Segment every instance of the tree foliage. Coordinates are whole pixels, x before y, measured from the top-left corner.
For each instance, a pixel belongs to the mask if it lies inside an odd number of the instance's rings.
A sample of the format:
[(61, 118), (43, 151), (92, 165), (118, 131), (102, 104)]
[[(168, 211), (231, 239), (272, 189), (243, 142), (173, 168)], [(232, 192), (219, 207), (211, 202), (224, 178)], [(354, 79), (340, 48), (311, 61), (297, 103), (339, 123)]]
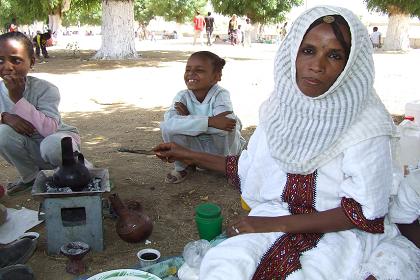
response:
[(4, 26), (13, 22), (19, 24), (29, 24), (37, 20), (46, 20), (48, 17), (48, 8), (44, 5), (46, 1), (15, 0), (0, 0), (0, 22), (2, 26)]
[(165, 20), (171, 21), (175, 21), (179, 23), (183, 23), (191, 21), (197, 11), (204, 12), (204, 8), (207, 3), (207, 0), (150, 0), (150, 10), (157, 16), (161, 16), (165, 18)]
[(63, 26), (77, 25), (78, 23), (82, 24), (97, 25), (101, 25), (101, 9), (102, 9), (100, 1), (72, 0), (71, 6), (69, 10), (63, 14), (63, 23), (62, 21)]
[[(100, 9), (101, 5), (100, 1), (94, 0), (40, 0), (36, 1), (28, 0), (0, 0), (0, 24), (3, 26), (15, 20), (18, 25), (26, 24), (30, 24), (36, 21), (41, 21), (48, 22), (48, 15), (57, 14), (64, 16), (63, 18), (66, 25), (70, 24), (74, 24), (80, 21), (85, 23), (96, 24), (100, 23)], [(71, 3), (71, 9), (63, 14), (62, 11), (65, 10), (65, 6), (66, 2)]]
[(420, 0), (363, 0), (367, 5), (368, 9), (372, 11), (381, 12), (389, 15), (398, 14), (406, 14), (412, 16), (420, 17)]
[(268, 23), (273, 23), (280, 22), (284, 21), (286, 13), (290, 11), (293, 6), (298, 6), (302, 4), (303, 0), (223, 0), (225, 1), (217, 0), (210, 0), (216, 12), (220, 13), (224, 15), (229, 15), (236, 14), (240, 16), (246, 16), (251, 19), (252, 22), (265, 24)]
[[(64, 3), (70, 0), (40, 0), (36, 1), (28, 0), (0, 0), (0, 23), (3, 27), (15, 20), (19, 25), (26, 24), (30, 24), (36, 21), (48, 22), (48, 15), (53, 14), (58, 14), (62, 16), (63, 24), (65, 26), (80, 24), (101, 24), (101, 1), (97, 0), (71, 0), (70, 9), (62, 13)], [(134, 0), (135, 20), (146, 26), (154, 16), (161, 16), (168, 20), (173, 20), (179, 23), (190, 22), (197, 10), (202, 12), (207, 2), (206, 0)]]
[(152, 9), (151, 0), (135, 0), (134, 3), (134, 17), (136, 21), (143, 25), (147, 25), (150, 21), (150, 20), (154, 18), (155, 14), (153, 10)]

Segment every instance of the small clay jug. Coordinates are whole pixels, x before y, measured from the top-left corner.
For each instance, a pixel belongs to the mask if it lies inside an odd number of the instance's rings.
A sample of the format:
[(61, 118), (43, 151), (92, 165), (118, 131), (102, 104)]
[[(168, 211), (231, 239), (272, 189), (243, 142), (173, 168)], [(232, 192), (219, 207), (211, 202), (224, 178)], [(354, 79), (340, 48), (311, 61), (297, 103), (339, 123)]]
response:
[(77, 156), (73, 151), (72, 141), (71, 137), (65, 137), (61, 139), (62, 159), (62, 165), (54, 172), (53, 177), (53, 186), (61, 188), (68, 187), (72, 189), (72, 191), (80, 191), (88, 185), (91, 180), (90, 172), (84, 164), (84, 156), (80, 153), (77, 152)]
[(109, 195), (109, 199), (112, 207), (118, 216), (116, 227), (116, 231), (120, 237), (124, 241), (132, 243), (144, 241), (149, 237), (152, 232), (153, 228), (153, 224), (148, 216), (141, 212), (130, 209), (122, 202), (117, 193)]

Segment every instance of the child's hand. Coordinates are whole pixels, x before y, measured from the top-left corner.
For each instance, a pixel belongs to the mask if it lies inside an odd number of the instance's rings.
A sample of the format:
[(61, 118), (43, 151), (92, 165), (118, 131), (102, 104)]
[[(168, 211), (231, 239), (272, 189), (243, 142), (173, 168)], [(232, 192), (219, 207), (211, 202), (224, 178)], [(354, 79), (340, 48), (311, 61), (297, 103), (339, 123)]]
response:
[(6, 124), (13, 128), (18, 133), (23, 135), (30, 136), (36, 131), (35, 127), (29, 122), (19, 116), (14, 114), (4, 113), (2, 119), (3, 124)]
[(177, 111), (179, 115), (184, 116), (188, 116), (190, 114), (186, 106), (186, 105), (181, 102), (175, 102), (175, 108)]
[(23, 97), (23, 93), (25, 89), (26, 78), (23, 76), (17, 75), (13, 73), (9, 73), (11, 74), (5, 74), (3, 78), (5, 85), (8, 90), (10, 99), (15, 103), (16, 103)]
[(191, 150), (190, 150), (179, 145), (175, 143), (171, 142), (172, 143), (161, 143), (152, 150), (156, 153), (154, 154), (163, 161), (168, 162), (180, 161), (187, 164), (187, 165), (192, 164), (192, 160), (190, 156)]
[(208, 126), (216, 128), (227, 131), (231, 131), (235, 128), (236, 124), (236, 121), (237, 120), (226, 117), (226, 115), (228, 115), (232, 113), (231, 111), (226, 111), (228, 112), (224, 112), (212, 117), (209, 117), (208, 122)]

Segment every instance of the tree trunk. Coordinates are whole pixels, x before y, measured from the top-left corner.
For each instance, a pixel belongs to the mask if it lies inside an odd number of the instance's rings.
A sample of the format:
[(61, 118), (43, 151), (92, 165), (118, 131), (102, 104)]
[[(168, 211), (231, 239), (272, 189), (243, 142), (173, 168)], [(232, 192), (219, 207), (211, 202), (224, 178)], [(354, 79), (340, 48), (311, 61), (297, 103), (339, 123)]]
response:
[(408, 33), (410, 17), (408, 14), (396, 13), (390, 13), (389, 17), (388, 26), (384, 43), (384, 50), (393, 51), (407, 51), (409, 48), (409, 33)]
[(62, 0), (62, 1), (61, 5), (56, 6), (50, 13), (48, 16), (48, 23), (49, 27), (48, 29), (52, 31), (53, 36), (56, 38), (58, 37), (62, 22), (62, 13), (67, 11), (70, 9), (71, 1), (72, 0)]
[(102, 44), (100, 50), (95, 54), (94, 59), (105, 59), (109, 60), (116, 59), (128, 59), (137, 57), (135, 46), (134, 17), (134, 4), (133, 0), (102, 0)]
[(57, 35), (59, 30), (61, 27), (62, 20), (61, 15), (61, 13), (57, 12), (58, 13), (48, 15), (48, 21), (49, 29), (51, 30), (53, 35), (55, 36)]

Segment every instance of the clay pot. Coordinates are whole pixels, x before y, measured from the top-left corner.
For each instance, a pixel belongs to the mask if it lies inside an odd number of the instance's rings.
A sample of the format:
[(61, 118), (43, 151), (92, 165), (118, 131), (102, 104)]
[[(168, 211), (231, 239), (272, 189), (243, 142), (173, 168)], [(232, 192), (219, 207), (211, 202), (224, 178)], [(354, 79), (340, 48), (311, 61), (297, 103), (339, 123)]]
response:
[(112, 207), (118, 216), (116, 227), (116, 231), (120, 237), (124, 241), (132, 243), (139, 242), (146, 240), (151, 234), (153, 229), (153, 225), (149, 217), (143, 213), (139, 211), (134, 211), (130, 209), (124, 204), (116, 193), (110, 195), (109, 199)]
[(86, 271), (86, 267), (84, 263), (85, 262), (82, 262), (83, 257), (90, 251), (90, 246), (87, 244), (83, 242), (79, 241), (74, 241), (76, 242), (71, 242), (64, 245), (60, 248), (60, 252), (69, 259), (66, 266), (66, 270), (68, 273), (78, 275), (83, 273)]
[(73, 151), (72, 141), (71, 137), (65, 137), (61, 139), (62, 157), (62, 165), (54, 172), (53, 177), (53, 186), (61, 188), (68, 187), (75, 191), (80, 191), (88, 185), (91, 179), (90, 172), (84, 164), (84, 156), (80, 153), (77, 152), (76, 157)]

